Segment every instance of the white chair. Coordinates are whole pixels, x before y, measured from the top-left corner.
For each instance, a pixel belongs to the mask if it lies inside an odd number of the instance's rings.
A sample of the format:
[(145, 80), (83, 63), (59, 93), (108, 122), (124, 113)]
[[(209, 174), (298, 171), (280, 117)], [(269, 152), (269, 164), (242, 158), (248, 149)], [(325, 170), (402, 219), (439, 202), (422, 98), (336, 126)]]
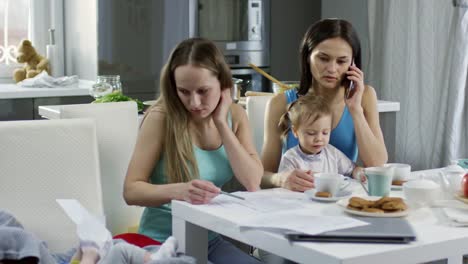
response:
[(96, 124), (101, 170), (101, 178), (103, 189), (104, 213), (105, 211), (107, 227), (113, 235), (126, 232), (138, 225), (143, 208), (135, 206), (128, 206), (123, 199), (123, 186), (124, 180), (129, 163), (136, 141), (138, 130), (138, 112), (136, 103), (132, 101), (130, 102), (123, 102), (92, 104), (61, 105), (60, 116), (62, 119), (69, 118), (92, 118), (96, 120)]
[(92, 119), (77, 119), (75, 120), (59, 120), (45, 121), (41, 120), (0, 122), (0, 208), (12, 213), (24, 225), (25, 229), (32, 232), (47, 243), (52, 252), (63, 252), (77, 246), (79, 242), (76, 232), (76, 227), (57, 203), (55, 199), (76, 199), (89, 211), (95, 215), (104, 215), (103, 208), (96, 133), (95, 125)]
[(266, 106), (268, 102), (273, 96), (268, 95), (266, 96), (248, 96), (246, 100), (246, 109), (249, 121), (250, 126), (253, 133), (253, 138), (256, 149), (258, 154), (261, 155), (263, 145), (264, 135), (264, 122), (265, 112)]

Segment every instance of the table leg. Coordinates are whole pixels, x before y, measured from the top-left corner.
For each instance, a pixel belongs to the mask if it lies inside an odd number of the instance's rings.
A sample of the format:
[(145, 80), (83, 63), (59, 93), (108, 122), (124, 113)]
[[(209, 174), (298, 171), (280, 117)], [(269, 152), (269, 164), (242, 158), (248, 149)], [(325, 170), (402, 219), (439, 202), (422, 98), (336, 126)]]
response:
[(463, 264), (463, 256), (459, 256), (459, 255), (457, 256), (451, 256), (447, 258), (447, 264)]
[(197, 263), (207, 263), (208, 249), (208, 232), (206, 229), (183, 220), (173, 215), (172, 224), (173, 236), (177, 239), (179, 246), (179, 251), (197, 259)]

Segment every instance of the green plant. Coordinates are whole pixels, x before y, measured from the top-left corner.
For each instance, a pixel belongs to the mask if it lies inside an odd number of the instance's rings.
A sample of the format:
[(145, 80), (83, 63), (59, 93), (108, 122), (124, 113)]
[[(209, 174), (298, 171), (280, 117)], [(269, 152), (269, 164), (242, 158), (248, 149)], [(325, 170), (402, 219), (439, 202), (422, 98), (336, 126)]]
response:
[(144, 105), (140, 100), (131, 98), (122, 94), (121, 92), (113, 92), (111, 93), (96, 99), (93, 103), (102, 103), (113, 102), (130, 101), (134, 101), (137, 103), (138, 109), (139, 112), (143, 111)]

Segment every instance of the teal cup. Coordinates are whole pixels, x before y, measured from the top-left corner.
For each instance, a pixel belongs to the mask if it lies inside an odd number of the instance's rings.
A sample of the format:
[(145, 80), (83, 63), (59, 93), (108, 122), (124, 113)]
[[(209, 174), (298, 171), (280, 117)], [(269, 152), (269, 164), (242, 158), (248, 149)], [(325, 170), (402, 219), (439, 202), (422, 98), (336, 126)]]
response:
[(390, 195), (391, 185), (393, 176), (393, 172), (394, 168), (392, 167), (370, 167), (364, 169), (364, 174), (366, 175), (368, 184), (368, 192), (369, 196), (377, 196), (381, 197)]
[(453, 164), (459, 165), (460, 166), (466, 170), (467, 168), (468, 170), (468, 159), (455, 159), (457, 160), (453, 160), (452, 163)]

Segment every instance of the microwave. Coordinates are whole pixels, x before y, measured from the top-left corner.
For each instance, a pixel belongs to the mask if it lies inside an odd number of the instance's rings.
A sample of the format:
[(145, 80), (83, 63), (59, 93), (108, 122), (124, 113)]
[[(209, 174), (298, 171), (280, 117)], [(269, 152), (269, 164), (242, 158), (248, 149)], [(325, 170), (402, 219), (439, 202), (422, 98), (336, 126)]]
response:
[(270, 0), (196, 0), (191, 2), (191, 19), (191, 35), (206, 38), (215, 42), (218, 47), (224, 54), (227, 62), (232, 69), (248, 67), (248, 63), (252, 63), (260, 67), (270, 67), (269, 52), (270, 46), (269, 42), (270, 18)]

